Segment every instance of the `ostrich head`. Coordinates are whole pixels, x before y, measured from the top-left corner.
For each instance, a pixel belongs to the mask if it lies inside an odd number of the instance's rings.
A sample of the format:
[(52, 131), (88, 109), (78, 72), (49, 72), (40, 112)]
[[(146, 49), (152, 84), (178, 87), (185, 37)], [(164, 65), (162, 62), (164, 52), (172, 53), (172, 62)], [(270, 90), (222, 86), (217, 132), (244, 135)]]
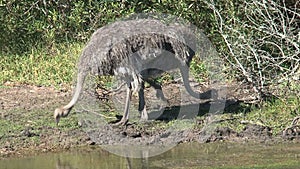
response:
[(54, 115), (54, 119), (55, 119), (57, 126), (59, 122), (61, 117), (66, 117), (69, 113), (71, 109), (70, 107), (69, 109), (62, 107), (55, 109)]

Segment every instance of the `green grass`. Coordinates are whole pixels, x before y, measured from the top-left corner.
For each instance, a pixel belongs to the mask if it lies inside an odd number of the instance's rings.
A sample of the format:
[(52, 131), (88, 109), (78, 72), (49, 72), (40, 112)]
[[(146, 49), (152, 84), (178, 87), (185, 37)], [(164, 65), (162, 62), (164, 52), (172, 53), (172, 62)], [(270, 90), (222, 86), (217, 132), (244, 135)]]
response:
[(268, 126), (272, 128), (274, 134), (277, 134), (290, 124), (294, 118), (295, 117), (300, 115), (299, 108), (299, 104), (300, 104), (299, 100), (295, 97), (288, 97), (290, 98), (282, 99), (276, 99), (272, 101), (270, 101), (264, 102), (261, 108), (255, 108), (250, 112), (244, 115), (244, 120), (251, 121), (255, 121), (262, 124), (263, 125)]
[(74, 74), (76, 71), (76, 64), (79, 56), (83, 47), (83, 44), (77, 43), (73, 43), (71, 44), (61, 44), (51, 47), (51, 49), (32, 49), (32, 51), (23, 55), (0, 54), (0, 63), (1, 67), (0, 82), (1, 86), (6, 83), (29, 84), (33, 85), (52, 86), (57, 86), (61, 85), (70, 84), (73, 80)]
[[(300, 101), (295, 97), (291, 97), (283, 99), (278, 99), (271, 101), (267, 101), (263, 102), (261, 106), (259, 107), (252, 105), (247, 105), (242, 107), (234, 113), (225, 110), (223, 114), (218, 114), (212, 121), (219, 121), (215, 126), (224, 127), (229, 127), (233, 129), (238, 132), (244, 129), (247, 124), (254, 124), (266, 126), (270, 127), (272, 130), (272, 132), (275, 136), (279, 134), (287, 127), (288, 127), (296, 116), (300, 116), (299, 107)], [(205, 117), (198, 117), (199, 119), (203, 119)]]

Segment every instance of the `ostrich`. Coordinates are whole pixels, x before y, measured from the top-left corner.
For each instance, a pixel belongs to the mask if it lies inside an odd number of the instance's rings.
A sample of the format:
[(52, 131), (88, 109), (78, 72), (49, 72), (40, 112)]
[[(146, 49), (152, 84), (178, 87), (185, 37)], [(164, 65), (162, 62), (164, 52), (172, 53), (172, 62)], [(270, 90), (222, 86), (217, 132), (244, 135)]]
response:
[(67, 105), (58, 108), (53, 112), (57, 125), (61, 117), (66, 117), (78, 100), (86, 77), (90, 73), (96, 75), (115, 75), (124, 81), (127, 87), (125, 106), (122, 119), (116, 124), (126, 124), (129, 117), (129, 108), (132, 92), (138, 92), (139, 100), (139, 104), (138, 109), (141, 115), (141, 119), (147, 120), (148, 116), (146, 111), (144, 97), (144, 82), (147, 82), (157, 90), (157, 96), (164, 101), (165, 99), (160, 86), (150, 79), (160, 76), (163, 72), (174, 69), (179, 68), (186, 90), (192, 96), (201, 99), (208, 97), (192, 90), (189, 83), (189, 64), (195, 54), (196, 44), (196, 38), (191, 30), (181, 24), (172, 23), (167, 24), (155, 19), (135, 19), (137, 20), (118, 21), (103, 27), (94, 32), (82, 53), (79, 60), (78, 67), (77, 83), (73, 97)]

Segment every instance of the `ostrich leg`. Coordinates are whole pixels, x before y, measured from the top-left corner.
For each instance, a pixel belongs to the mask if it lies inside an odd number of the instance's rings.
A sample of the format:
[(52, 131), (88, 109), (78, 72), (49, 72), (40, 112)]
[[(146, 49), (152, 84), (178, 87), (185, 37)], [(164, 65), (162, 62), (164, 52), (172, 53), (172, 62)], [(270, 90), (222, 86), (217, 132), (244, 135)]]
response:
[(128, 122), (129, 116), (129, 112), (130, 102), (132, 95), (132, 90), (130, 84), (127, 88), (126, 99), (125, 103), (125, 107), (122, 119), (118, 122), (114, 124), (116, 125), (124, 125)]
[(162, 101), (167, 102), (169, 104), (167, 97), (166, 99), (162, 91), (162, 89), (161, 85), (157, 83), (153, 80), (149, 79), (144, 80), (151, 85), (149, 86), (152, 86), (156, 91), (156, 97), (158, 98)]
[(141, 86), (138, 93), (139, 99), (139, 104), (138, 111), (139, 111), (141, 116), (141, 120), (148, 120), (148, 116), (145, 105), (144, 90), (144, 81), (142, 81), (141, 84)]
[[(138, 111), (140, 112), (141, 116), (141, 120), (144, 121), (144, 120), (148, 120), (148, 114), (146, 110), (145, 102), (144, 91), (145, 87), (144, 85), (144, 81), (142, 81), (141, 86), (141, 87), (138, 94), (139, 94), (139, 106)], [(156, 91), (156, 97), (160, 99), (160, 100), (169, 104), (169, 102), (165, 97), (162, 91), (162, 87), (154, 81), (150, 79), (145, 79), (145, 81), (149, 83)]]

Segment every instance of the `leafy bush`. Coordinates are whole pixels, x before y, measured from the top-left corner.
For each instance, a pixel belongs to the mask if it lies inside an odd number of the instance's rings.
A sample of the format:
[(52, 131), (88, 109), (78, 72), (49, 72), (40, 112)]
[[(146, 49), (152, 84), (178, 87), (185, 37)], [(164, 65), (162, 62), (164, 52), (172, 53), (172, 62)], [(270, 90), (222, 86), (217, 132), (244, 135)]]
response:
[(1, 12), (1, 21), (0, 26), (4, 31), (1, 38), (2, 39), (1, 48), (5, 50), (5, 52), (25, 52), (32, 47), (39, 45), (46, 46), (46, 47), (55, 43), (70, 41), (83, 41), (97, 28), (118, 17), (125, 15), (125, 13), (130, 11), (116, 10), (123, 4), (104, 1), (61, 1), (51, 0), (47, 1), (41, 0), (28, 0), (26, 1), (4, 1)]
[(42, 0), (12, 1), (4, 0), (1, 4), (0, 28), (4, 31), (1, 35), (1, 46), (2, 52), (7, 52), (20, 53), (25, 52), (36, 46), (43, 46), (47, 48), (55, 43), (74, 41), (85, 41), (90, 35), (96, 29), (119, 18), (135, 13), (157, 12), (171, 14), (185, 18), (187, 18), (192, 21), (197, 25), (201, 25), (204, 17), (206, 14), (201, 5), (193, 1), (181, 1), (167, 0), (163, 1), (157, 0), (142, 2), (135, 0), (118, 2), (120, 1), (69, 1), (71, 0), (61, 1), (52, 0), (46, 1)]
[[(287, 0), (283, 1), (273, 0), (197, 0), (152, 0), (148, 1), (130, 0), (114, 1), (110, 0), (102, 1), (86, 1), (82, 0), (76, 1), (66, 0), (62, 1), (52, 0), (47, 1), (43, 0), (28, 0), (24, 1), (10, 0), (2, 0), (0, 3), (0, 28), (2, 32), (0, 35), (0, 41), (1, 53), (10, 53), (14, 54), (31, 53), (33, 49), (43, 49), (47, 50), (56, 49), (59, 44), (64, 43), (85, 42), (96, 29), (119, 18), (135, 13), (164, 13), (174, 15), (188, 20), (199, 28), (204, 30), (204, 32), (211, 40), (230, 68), (230, 72), (235, 78), (252, 84), (257, 92), (259, 98), (267, 93), (276, 94), (272, 87), (282, 84), (295, 84), (299, 78), (300, 74), (299, 67), (300, 39), (299, 28), (300, 26), (299, 1), (295, 0)], [(197, 72), (201, 67), (196, 68), (198, 64), (193, 64), (193, 71)]]

